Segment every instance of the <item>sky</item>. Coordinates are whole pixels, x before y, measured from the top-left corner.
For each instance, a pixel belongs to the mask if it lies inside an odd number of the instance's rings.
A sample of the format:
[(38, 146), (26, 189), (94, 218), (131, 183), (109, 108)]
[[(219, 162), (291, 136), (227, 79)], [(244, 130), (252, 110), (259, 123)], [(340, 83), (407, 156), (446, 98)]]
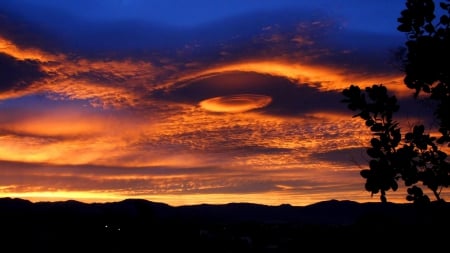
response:
[[(427, 119), (431, 108), (412, 98), (413, 92), (405, 87), (401, 68), (395, 54), (404, 44), (406, 36), (396, 30), (399, 14), (405, 8), (404, 1), (317, 0), (313, 1), (287, 0), (170, 1), (136, 0), (4, 0), (0, 5), (0, 197), (16, 197), (37, 201), (77, 200), (84, 202), (107, 202), (137, 198), (174, 205), (209, 204), (244, 202), (272, 205), (288, 204), (301, 206), (332, 199), (365, 202), (379, 202), (379, 196), (366, 191), (359, 170), (369, 167), (365, 150), (371, 137), (363, 122), (341, 103), (343, 89), (355, 84), (363, 87), (383, 83), (399, 100), (401, 111), (395, 118), (403, 122), (405, 131), (417, 122), (428, 122), (427, 129), (433, 131), (433, 123)], [(388, 201), (405, 202), (405, 187), (387, 193)]]

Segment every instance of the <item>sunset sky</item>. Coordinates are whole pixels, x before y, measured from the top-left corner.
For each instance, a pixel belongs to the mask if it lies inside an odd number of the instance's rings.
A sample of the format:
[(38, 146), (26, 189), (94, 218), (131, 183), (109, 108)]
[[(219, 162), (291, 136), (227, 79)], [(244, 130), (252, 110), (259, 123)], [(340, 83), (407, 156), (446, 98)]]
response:
[[(379, 196), (366, 191), (359, 171), (367, 166), (368, 159), (364, 148), (371, 136), (363, 122), (352, 114), (341, 101), (341, 90), (352, 84), (363, 86), (383, 83), (399, 98), (402, 113), (394, 117), (403, 122), (404, 132), (415, 123), (424, 121), (430, 109), (412, 98), (412, 91), (406, 89), (395, 51), (404, 44), (406, 36), (396, 30), (398, 16), (405, 7), (404, 1), (317, 0), (313, 1), (247, 0), (210, 1), (202, 0), (149, 1), (145, 0), (7, 0), (0, 2), (0, 197), (18, 197), (34, 201), (75, 200), (86, 202), (107, 202), (133, 198), (141, 198), (177, 206), (186, 204), (248, 202), (272, 205), (286, 204), (305, 205), (330, 199), (378, 202)], [(396, 193), (388, 192), (388, 201), (404, 202), (406, 192), (402, 186)]]

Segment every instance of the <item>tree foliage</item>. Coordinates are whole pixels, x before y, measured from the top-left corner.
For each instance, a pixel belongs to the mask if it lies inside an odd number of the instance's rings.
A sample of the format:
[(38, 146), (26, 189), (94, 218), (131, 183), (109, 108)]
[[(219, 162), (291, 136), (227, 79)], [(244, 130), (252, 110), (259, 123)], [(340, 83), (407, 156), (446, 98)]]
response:
[(397, 29), (407, 34), (407, 40), (405, 44), (407, 51), (404, 61), (404, 67), (405, 75), (404, 82), (408, 88), (415, 90), (415, 98), (422, 92), (430, 96), (428, 97), (438, 103), (434, 112), (434, 116), (439, 120), (441, 136), (437, 141), (442, 144), (446, 141), (450, 147), (450, 50), (450, 0), (442, 1), (439, 5), (442, 14), (438, 19), (435, 14), (435, 5), (433, 0), (407, 0), (406, 5), (407, 9), (403, 10), (398, 20), (400, 24)]
[(431, 201), (421, 188), (420, 184), (429, 188), (438, 202), (443, 200), (440, 196), (442, 188), (450, 186), (450, 164), (447, 158), (447, 154), (439, 148), (441, 144), (450, 143), (450, 18), (450, 0), (440, 3), (440, 7), (443, 13), (436, 22), (434, 0), (406, 0), (406, 9), (402, 11), (398, 20), (400, 24), (397, 29), (407, 34), (406, 53), (403, 59), (405, 75), (404, 82), (407, 87), (415, 90), (414, 97), (417, 98), (422, 91), (428, 98), (436, 102), (434, 116), (439, 122), (440, 137), (433, 137), (426, 133), (424, 125), (417, 125), (413, 127), (412, 131), (402, 135), (399, 122), (395, 121), (393, 116), (400, 108), (397, 102), (397, 98), (388, 94), (388, 89), (381, 84), (376, 84), (363, 90), (355, 85), (351, 85), (341, 93), (346, 97), (341, 101), (348, 104), (348, 109), (359, 112), (353, 117), (360, 117), (373, 134), (367, 153), (371, 158), (368, 169), (361, 170), (360, 175), (366, 179), (365, 189), (373, 194), (380, 194), (381, 202), (387, 202), (386, 192), (390, 190), (396, 191), (400, 180), (408, 187), (406, 199), (415, 203), (427, 203)]

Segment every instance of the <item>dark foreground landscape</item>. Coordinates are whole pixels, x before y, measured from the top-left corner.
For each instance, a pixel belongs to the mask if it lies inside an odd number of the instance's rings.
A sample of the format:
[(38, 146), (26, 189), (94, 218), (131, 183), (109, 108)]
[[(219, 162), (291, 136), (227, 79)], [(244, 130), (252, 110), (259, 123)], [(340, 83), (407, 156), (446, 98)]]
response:
[(268, 206), (244, 203), (234, 203), (223, 205), (201, 205), (174, 207), (165, 204), (136, 199), (130, 199), (118, 202), (90, 204), (74, 201), (33, 203), (22, 199), (0, 198), (1, 252), (306, 252), (338, 251), (343, 250), (379, 252), (436, 250), (448, 252), (450, 239), (450, 205), (434, 203), (430, 206), (418, 207), (411, 204), (375, 203), (358, 203), (350, 201), (327, 201), (303, 207), (297, 207), (288, 205)]

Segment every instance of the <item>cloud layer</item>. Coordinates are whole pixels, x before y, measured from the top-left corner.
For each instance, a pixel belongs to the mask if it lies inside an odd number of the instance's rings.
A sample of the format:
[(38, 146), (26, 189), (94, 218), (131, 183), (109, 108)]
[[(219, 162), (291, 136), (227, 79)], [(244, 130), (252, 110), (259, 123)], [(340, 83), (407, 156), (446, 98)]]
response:
[[(41, 6), (25, 0), (23, 9), (10, 2), (4, 3), (0, 19), (0, 158), (0, 195), (24, 197), (37, 200), (74, 198), (82, 200), (100, 201), (139, 197), (178, 205), (203, 202), (216, 203), (239, 201), (273, 204), (288, 203), (301, 205), (331, 198), (373, 201), (365, 190), (358, 171), (368, 163), (363, 149), (370, 137), (363, 123), (353, 117), (341, 102), (341, 90), (353, 83), (363, 86), (384, 82), (408, 109), (402, 116), (414, 121), (425, 120), (426, 110), (416, 104), (402, 83), (402, 74), (392, 61), (392, 52), (403, 43), (400, 35), (368, 29), (364, 31), (347, 27), (341, 16), (316, 9), (264, 10), (226, 15), (221, 19), (184, 27), (124, 16), (120, 19), (77, 15), (68, 8), (58, 8), (45, 1)], [(25, 15), (33, 7), (48, 15)], [(403, 196), (394, 194), (393, 198), (403, 202)], [(95, 6), (105, 4), (96, 1)]]

